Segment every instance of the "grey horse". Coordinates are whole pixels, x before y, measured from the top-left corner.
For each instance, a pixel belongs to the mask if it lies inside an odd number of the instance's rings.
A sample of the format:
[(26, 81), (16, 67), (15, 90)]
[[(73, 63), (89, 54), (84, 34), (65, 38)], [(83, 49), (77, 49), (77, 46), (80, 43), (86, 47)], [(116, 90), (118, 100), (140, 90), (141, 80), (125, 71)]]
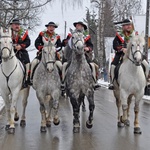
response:
[(70, 63), (66, 73), (66, 78), (65, 82), (66, 86), (66, 92), (70, 99), (73, 109), (73, 117), (74, 115), (73, 124), (73, 132), (79, 132), (80, 128), (79, 114), (80, 112), (80, 106), (83, 101), (85, 96), (86, 96), (89, 102), (89, 111), (90, 111), (88, 119), (86, 123), (87, 128), (92, 128), (93, 124), (93, 112), (95, 107), (94, 102), (94, 95), (93, 82), (92, 73), (89, 65), (85, 57), (84, 50), (84, 37), (82, 32), (76, 32), (78, 31), (73, 32), (71, 29), (72, 35), (72, 37), (69, 42), (66, 51), (71, 52), (71, 55), (69, 55)]
[(51, 120), (52, 107), (53, 109), (54, 116), (53, 119), (53, 123), (56, 125), (58, 125), (60, 121), (59, 118), (58, 113), (59, 103), (60, 93), (61, 95), (60, 85), (61, 83), (59, 74), (57, 69), (56, 62), (56, 57), (55, 59), (56, 53), (56, 49), (54, 45), (54, 44), (49, 41), (47, 41), (43, 38), (44, 47), (42, 51), (42, 57), (41, 61), (35, 71), (33, 78), (33, 87), (36, 91), (36, 94), (40, 104), (40, 110), (42, 119), (41, 122), (41, 132), (46, 132), (46, 126), (49, 127), (51, 126)]

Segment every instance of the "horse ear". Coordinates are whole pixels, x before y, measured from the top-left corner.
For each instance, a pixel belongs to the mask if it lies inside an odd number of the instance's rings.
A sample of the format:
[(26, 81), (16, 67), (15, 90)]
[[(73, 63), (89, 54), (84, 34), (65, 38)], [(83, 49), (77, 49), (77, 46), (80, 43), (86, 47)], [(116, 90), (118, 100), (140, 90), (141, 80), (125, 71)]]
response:
[(70, 32), (73, 33), (73, 29), (70, 28)]
[(142, 31), (141, 36), (144, 37), (145, 37), (144, 32), (145, 31)]

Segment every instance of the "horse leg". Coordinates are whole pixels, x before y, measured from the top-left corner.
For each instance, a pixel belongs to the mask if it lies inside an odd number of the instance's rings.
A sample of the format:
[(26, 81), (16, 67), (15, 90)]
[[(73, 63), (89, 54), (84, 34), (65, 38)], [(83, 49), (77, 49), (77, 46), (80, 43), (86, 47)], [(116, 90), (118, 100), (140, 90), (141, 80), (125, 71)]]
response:
[(88, 119), (86, 123), (86, 127), (88, 128), (92, 128), (93, 124), (93, 114), (95, 106), (94, 101), (94, 92), (95, 91), (92, 90), (88, 91), (88, 93), (87, 98), (89, 102), (89, 111), (90, 111)]
[(126, 124), (128, 116), (127, 113), (128, 106), (127, 101), (128, 97), (126, 92), (125, 91), (121, 91), (120, 94), (120, 98), (122, 102), (122, 104), (123, 116), (120, 117), (120, 121), (125, 124)]
[(5, 107), (7, 119), (7, 124), (6, 122), (5, 130), (8, 130), (10, 126), (10, 117), (11, 119), (10, 112), (10, 104), (9, 97), (7, 96), (5, 96), (4, 92), (2, 95), (3, 100), (4, 98), (5, 103)]
[(134, 111), (135, 115), (134, 124), (134, 133), (137, 134), (141, 134), (142, 133), (139, 125), (139, 121), (138, 117), (139, 111), (139, 101), (136, 101), (135, 104)]
[(117, 98), (116, 99), (116, 104), (118, 112), (118, 121), (117, 126), (120, 127), (124, 127), (124, 124), (120, 121), (121, 111), (121, 100)]
[(17, 121), (19, 120), (19, 115), (17, 111), (17, 105), (15, 108), (15, 115), (14, 120)]
[(59, 92), (55, 92), (55, 95), (53, 95), (53, 105), (54, 115), (53, 122), (55, 125), (59, 125), (60, 121), (58, 114), (59, 104), (59, 94), (60, 96)]
[(80, 110), (79, 105), (76, 98), (72, 96), (74, 95), (72, 94), (71, 93), (72, 97), (71, 95), (70, 99), (73, 109), (73, 117), (74, 115), (73, 124), (73, 132), (75, 133), (79, 133), (80, 129), (79, 113), (79, 108)]
[(37, 91), (39, 92), (36, 92), (37, 97), (39, 101), (40, 106), (41, 118), (41, 126), (40, 131), (42, 132), (46, 132), (46, 110), (45, 106), (44, 101), (46, 98), (43, 94), (44, 93)]
[(40, 128), (41, 132), (46, 132), (46, 113), (44, 103), (40, 102), (40, 106), (41, 118), (42, 118), (41, 121), (41, 130)]
[(8, 132), (8, 133), (13, 134), (15, 133), (15, 123), (14, 125), (15, 111), (16, 109), (15, 108), (17, 103), (19, 92), (21, 90), (16, 90), (18, 91), (14, 91), (12, 96), (12, 100), (10, 108), (10, 117), (11, 115), (10, 122), (10, 126)]
[(130, 117), (130, 107), (132, 99), (132, 95), (131, 94), (128, 98), (128, 103), (127, 114), (127, 118), (125, 126), (126, 124), (126, 126), (130, 126), (129, 115)]
[(86, 111), (85, 102), (84, 103), (85, 94), (82, 98), (81, 96), (82, 106), (82, 111), (85, 112)]
[(51, 127), (51, 118), (52, 104), (52, 100), (50, 98), (49, 105), (49, 109), (47, 109), (48, 111), (46, 118), (46, 125), (47, 127)]
[(22, 104), (23, 108), (22, 115), (20, 123), (20, 126), (24, 127), (25, 125), (26, 127), (26, 120), (24, 119), (26, 119), (25, 115), (27, 103), (27, 101), (29, 94), (30, 87), (26, 88), (22, 90), (24, 91), (20, 91), (22, 92), (23, 99), (22, 100)]

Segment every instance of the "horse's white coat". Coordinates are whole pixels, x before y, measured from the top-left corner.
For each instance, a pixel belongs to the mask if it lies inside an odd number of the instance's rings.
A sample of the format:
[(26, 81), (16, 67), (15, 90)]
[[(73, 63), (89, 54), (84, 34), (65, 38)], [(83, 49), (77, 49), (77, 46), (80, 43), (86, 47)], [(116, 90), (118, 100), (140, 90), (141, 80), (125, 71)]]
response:
[[(10, 125), (10, 128), (15, 128), (14, 123), (14, 117), (16, 112), (17, 114), (16, 109), (17, 102), (22, 86), (23, 79), (24, 77), (24, 73), (22, 68), (21, 63), (16, 57), (14, 51), (11, 36), (11, 29), (8, 30), (8, 32), (4, 32), (2, 28), (1, 29), (0, 36), (1, 34), (0, 43), (1, 41), (0, 48), (2, 58), (2, 62), (0, 65), (0, 82), (1, 80), (0, 88), (0, 92), (3, 99), (4, 99), (7, 116), (7, 125)], [(25, 110), (27, 103), (27, 99), (29, 92), (29, 88), (27, 88), (22, 90), (23, 105), (23, 109), (22, 120), (25, 120)], [(7, 82), (6, 76), (10, 76), (9, 77)]]

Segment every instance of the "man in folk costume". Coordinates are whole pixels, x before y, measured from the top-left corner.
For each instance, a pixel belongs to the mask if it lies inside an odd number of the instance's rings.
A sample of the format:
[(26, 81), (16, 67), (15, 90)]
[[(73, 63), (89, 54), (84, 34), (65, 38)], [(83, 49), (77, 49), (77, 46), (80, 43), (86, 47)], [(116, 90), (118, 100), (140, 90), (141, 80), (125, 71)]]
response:
[[(112, 82), (109, 87), (109, 89), (113, 90), (114, 89), (113, 82), (113, 81), (115, 77), (115, 72), (114, 74), (115, 68), (118, 64), (122, 62), (123, 57), (127, 50), (127, 45), (132, 37), (136, 34), (138, 33), (134, 31), (132, 21), (128, 19), (124, 19), (126, 20), (123, 20), (121, 24), (122, 26), (122, 30), (118, 32), (116, 32), (116, 36), (113, 41), (113, 48), (115, 51), (115, 55), (114, 59), (111, 64), (111, 78)], [(149, 68), (148, 63), (144, 58), (142, 62), (142, 63), (145, 68), (145, 75), (148, 81)]]
[(46, 38), (44, 39), (49, 40), (51, 41), (55, 44), (56, 50), (56, 60), (57, 58), (56, 64), (59, 69), (59, 73), (61, 74), (62, 68), (62, 64), (59, 57), (60, 57), (58, 52), (60, 51), (62, 47), (61, 44), (62, 46), (61, 40), (59, 35), (55, 33), (55, 28), (59, 27), (53, 22), (50, 22), (44, 26), (47, 27), (47, 30), (41, 31), (38, 36), (36, 40), (35, 41), (35, 46), (38, 51), (37, 54), (36, 58), (32, 61), (31, 66), (30, 82), (30, 85), (32, 85), (33, 72), (36, 66), (37, 66), (41, 59), (42, 55), (42, 51), (44, 44), (42, 38)]
[(25, 79), (23, 83), (23, 88), (29, 87), (28, 86), (29, 79), (30, 69), (30, 61), (28, 53), (26, 49), (26, 48), (30, 46), (30, 39), (28, 35), (28, 31), (23, 29), (20, 25), (21, 25), (21, 24), (18, 19), (13, 19), (11, 23), (10, 23), (12, 31), (12, 39), (14, 46), (14, 50), (16, 54), (16, 56), (23, 64), (24, 65), (25, 65), (26, 70)]
[[(98, 72), (98, 65), (96, 65), (93, 61), (93, 46), (90, 35), (88, 35), (87, 28), (87, 26), (82, 22), (81, 21), (77, 22), (73, 23), (73, 24), (76, 29), (74, 30), (82, 32), (84, 35), (84, 39), (85, 45), (84, 49), (87, 62), (89, 63), (92, 69), (93, 78), (95, 83), (94, 88), (96, 88), (100, 86), (97, 84)], [(67, 66), (68, 63), (64, 62), (66, 63), (63, 63), (62, 76), (62, 91), (65, 88), (64, 83), (65, 78), (65, 74)], [(66, 39), (63, 40), (62, 45), (63, 46), (65, 47), (67, 44), (69, 40), (69, 39), (73, 36), (69, 33)]]

